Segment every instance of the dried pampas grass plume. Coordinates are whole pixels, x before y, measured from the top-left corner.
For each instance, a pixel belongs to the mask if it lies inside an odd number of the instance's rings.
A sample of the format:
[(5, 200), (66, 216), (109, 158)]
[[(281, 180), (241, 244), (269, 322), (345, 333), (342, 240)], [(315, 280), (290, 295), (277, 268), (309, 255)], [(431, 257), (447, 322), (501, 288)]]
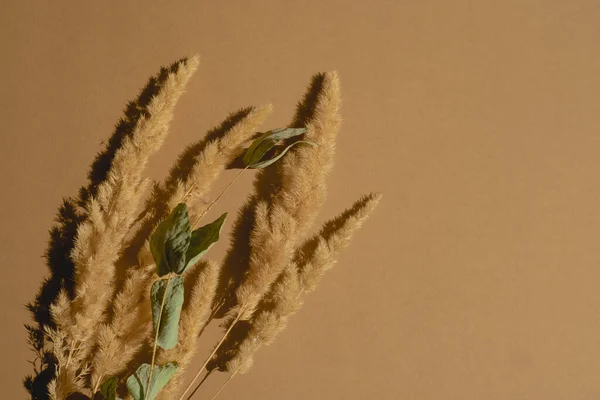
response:
[(198, 67), (199, 57), (195, 56), (181, 61), (175, 65), (174, 71), (170, 72), (137, 121), (132, 133), (124, 139), (120, 148), (116, 151), (106, 178), (97, 188), (97, 195), (90, 195), (85, 205), (87, 220), (78, 226), (74, 248), (71, 255), (75, 268), (75, 296), (70, 306), (72, 324), (57, 327), (67, 333), (64, 338), (69, 344), (67, 361), (58, 372), (55, 387), (57, 393), (69, 393), (81, 388), (81, 379), (70, 376), (79, 377), (82, 373), (78, 365), (84, 363), (94, 344), (92, 338), (96, 335), (98, 326), (104, 321), (108, 302), (113, 295), (115, 269), (114, 264), (118, 258), (123, 245), (123, 241), (134, 221), (138, 206), (147, 183), (142, 174), (150, 156), (160, 148), (166, 137), (173, 115), (174, 107), (181, 96), (189, 80)]
[(334, 266), (340, 253), (348, 247), (353, 236), (360, 228), (376, 208), (382, 196), (381, 194), (370, 194), (360, 199), (349, 209), (336, 218), (326, 223), (320, 233), (305, 243), (302, 251), (298, 252), (297, 259), (298, 265), (292, 263), (282, 274), (251, 320), (251, 327), (246, 337), (242, 339), (237, 351), (234, 355), (221, 353), (217, 358), (231, 358), (227, 361), (224, 369), (233, 374), (244, 373), (249, 370), (253, 362), (253, 355), (261, 346), (271, 344), (279, 333), (285, 329), (288, 319), (300, 309), (303, 303), (303, 297), (316, 289), (325, 272)]
[(175, 106), (190, 78), (197, 68), (199, 61), (198, 56), (179, 62), (177, 71), (169, 75), (160, 91), (152, 100), (148, 108), (147, 115), (139, 120), (133, 134), (126, 139), (114, 158), (106, 181), (99, 186), (97, 198), (91, 197), (87, 204), (88, 220), (79, 227), (75, 247), (72, 256), (76, 269), (76, 296), (72, 306), (74, 325), (68, 328), (70, 338), (83, 343), (93, 334), (95, 326), (104, 319), (103, 315), (107, 301), (112, 294), (111, 286), (114, 273), (114, 263), (119, 255), (123, 240), (133, 222), (146, 183), (142, 175), (149, 157), (160, 148), (166, 137)]
[[(319, 85), (319, 91), (313, 114), (305, 121), (307, 130), (305, 138), (318, 146), (298, 146), (286, 156), (277, 171), (280, 176), (280, 184), (272, 198), (259, 201), (256, 206), (254, 216), (254, 227), (251, 238), (251, 247), (249, 271), (245, 279), (237, 289), (236, 295), (239, 306), (239, 320), (245, 320), (250, 318), (261, 299), (291, 260), (297, 244), (311, 227), (326, 197), (326, 178), (332, 167), (335, 148), (335, 140), (341, 124), (341, 117), (339, 113), (341, 101), (339, 79), (335, 71), (315, 76), (312, 87)], [(271, 206), (266, 205), (269, 199)]]

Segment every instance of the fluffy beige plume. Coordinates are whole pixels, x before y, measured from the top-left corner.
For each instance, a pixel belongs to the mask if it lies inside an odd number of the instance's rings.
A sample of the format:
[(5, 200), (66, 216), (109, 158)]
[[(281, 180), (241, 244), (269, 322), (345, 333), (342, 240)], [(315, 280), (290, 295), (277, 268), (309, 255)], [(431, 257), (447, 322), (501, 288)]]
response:
[(307, 130), (305, 139), (314, 142), (319, 146), (300, 145), (288, 153), (278, 168), (281, 182), (271, 201), (272, 206), (268, 210), (266, 202), (258, 202), (255, 212), (255, 226), (252, 233), (249, 273), (235, 292), (239, 305), (238, 318), (242, 320), (249, 319), (262, 298), (269, 290), (273, 283), (290, 262), (297, 244), (310, 228), (326, 197), (326, 177), (332, 166), (335, 146), (335, 139), (341, 123), (340, 110), (340, 88), (337, 73), (330, 72), (318, 76), (312, 81), (321, 80), (313, 114), (308, 120), (306, 126)]
[(208, 319), (211, 312), (211, 308), (217, 286), (220, 269), (220, 264), (208, 260), (205, 265), (199, 266), (201, 269), (194, 284), (189, 301), (182, 313), (179, 325), (179, 339), (176, 347), (170, 350), (166, 350), (160, 349), (157, 363), (162, 364), (172, 361), (177, 361), (179, 367), (174, 375), (157, 397), (158, 400), (162, 399), (167, 400), (176, 398), (177, 392), (182, 381), (184, 371), (192, 360), (196, 350), (198, 338)]
[[(324, 273), (335, 265), (339, 253), (347, 248), (351, 240), (354, 233), (361, 228), (364, 223), (378, 205), (382, 197), (382, 193), (373, 193), (363, 197), (359, 200), (348, 210), (343, 213), (337, 218), (326, 223), (318, 236), (307, 243), (308, 250), (305, 250), (307, 259), (301, 266), (299, 270), (299, 278), (304, 292), (309, 293), (315, 290)], [(316, 241), (316, 247), (312, 244)]]
[(133, 222), (142, 193), (143, 181), (142, 175), (148, 159), (162, 144), (168, 132), (168, 128), (173, 116), (174, 108), (186, 85), (199, 63), (198, 57), (194, 57), (181, 62), (176, 72), (170, 73), (159, 93), (152, 99), (148, 109), (148, 115), (140, 118), (131, 136), (127, 137), (115, 155), (106, 181), (99, 186), (97, 198), (91, 198), (87, 206), (89, 219), (79, 226), (74, 250), (71, 255), (76, 267), (75, 285), (77, 294), (72, 306), (74, 324), (68, 329), (69, 337), (84, 344), (93, 335), (95, 326), (102, 321), (108, 299), (111, 297), (114, 272), (114, 263), (119, 255), (123, 240)]
[(91, 383), (93, 388), (97, 388), (105, 376), (115, 375), (122, 372), (142, 346), (145, 338), (151, 334), (151, 325), (146, 323), (146, 318), (139, 318), (143, 315), (152, 313), (149, 305), (138, 301), (145, 295), (142, 291), (143, 287), (135, 283), (146, 280), (155, 273), (153, 267), (144, 269), (131, 269), (121, 291), (114, 300), (114, 316), (110, 324), (102, 324), (99, 330), (97, 341), (98, 347), (92, 359), (91, 370)]
[(52, 319), (56, 325), (56, 326), (60, 327), (69, 326), (72, 322), (70, 311), (71, 301), (66, 293), (65, 289), (61, 289), (55, 303), (51, 305), (50, 309), (51, 311)]
[[(64, 330), (47, 328), (44, 333), (53, 344), (51, 349), (57, 360), (57, 367), (63, 369), (62, 373), (57, 373), (58, 378), (54, 378), (49, 384), (48, 389), (49, 397), (53, 400), (64, 399), (70, 393), (80, 389), (82, 383), (76, 374), (76, 368), (70, 367), (67, 362), (69, 344)], [(64, 289), (59, 292), (59, 295), (55, 303), (51, 305), (51, 313), (53, 320), (57, 326), (67, 326), (72, 323), (70, 311), (71, 302)], [(57, 379), (61, 379), (60, 384)]]
[(56, 393), (69, 393), (75, 383), (70, 377), (72, 366), (83, 363), (94, 344), (93, 338), (97, 333), (97, 328), (104, 320), (107, 304), (113, 293), (115, 268), (114, 263), (118, 258), (125, 238), (134, 220), (139, 202), (146, 183), (142, 175), (149, 157), (160, 148), (167, 134), (174, 108), (186, 85), (199, 64), (199, 58), (195, 56), (178, 63), (176, 70), (169, 73), (159, 90), (152, 98), (144, 114), (140, 116), (131, 134), (127, 136), (113, 158), (106, 180), (99, 185), (97, 195), (90, 197), (86, 205), (88, 219), (78, 227), (74, 249), (71, 254), (75, 267), (75, 281), (76, 295), (71, 304), (72, 325), (58, 327), (66, 332), (67, 341), (70, 342), (68, 365), (59, 366), (55, 388)]
[(282, 204), (285, 210), (297, 221), (301, 221), (294, 239), (302, 240), (310, 229), (326, 198), (327, 193), (326, 178), (333, 167), (336, 139), (342, 121), (340, 112), (341, 102), (340, 84), (338, 74), (335, 71), (316, 76), (322, 80), (314, 109), (306, 125), (307, 130), (304, 139), (317, 144), (317, 147), (305, 146), (300, 148), (283, 158), (280, 167), (282, 180), (281, 185), (281, 190), (277, 191), (274, 201)]
[(197, 158), (189, 178), (185, 182), (179, 181), (168, 203), (170, 210), (184, 200), (188, 205), (191, 215), (200, 215), (207, 206), (203, 199), (226, 166), (240, 155), (254, 134), (272, 112), (273, 106), (269, 104), (253, 109), (230, 129), (223, 137), (214, 139), (207, 144)]
[(253, 362), (253, 355), (256, 350), (263, 345), (269, 345), (286, 326), (289, 318), (302, 307), (304, 295), (313, 291), (317, 286), (325, 272), (334, 266), (340, 253), (347, 248), (354, 234), (368, 218), (377, 206), (381, 198), (381, 194), (370, 194), (360, 199), (349, 209), (336, 218), (326, 223), (319, 234), (306, 242), (297, 258), (304, 263), (297, 268), (294, 264), (287, 268), (278, 280), (251, 320), (251, 328), (246, 337), (242, 340), (236, 353), (226, 364), (226, 370), (234, 374), (248, 372)]
[(233, 356), (221, 354), (216, 357), (231, 357), (224, 368), (228, 371), (234, 373), (246, 373), (253, 364), (253, 354), (263, 345), (268, 345), (274, 340), (278, 333), (285, 329), (288, 318), (301, 308), (303, 300), (301, 295), (302, 289), (298, 276), (296, 264), (292, 263), (287, 267), (273, 286), (267, 301), (262, 304), (250, 321), (251, 327), (247, 334), (241, 341)]
[(57, 368), (56, 377), (48, 384), (48, 391), (49, 397), (53, 400), (65, 400), (70, 394), (80, 390), (85, 386), (84, 377), (89, 371), (87, 365), (79, 365), (74, 361), (72, 356), (73, 352), (67, 347), (69, 342), (64, 331), (52, 329), (46, 327), (44, 333), (53, 344), (52, 351), (57, 360), (56, 367)]

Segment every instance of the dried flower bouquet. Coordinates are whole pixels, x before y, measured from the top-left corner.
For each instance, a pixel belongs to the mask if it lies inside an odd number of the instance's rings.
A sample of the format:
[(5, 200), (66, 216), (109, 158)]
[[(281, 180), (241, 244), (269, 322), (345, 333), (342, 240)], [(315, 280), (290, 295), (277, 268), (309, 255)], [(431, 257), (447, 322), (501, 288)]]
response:
[[(99, 154), (90, 171), (89, 181), (76, 198), (66, 199), (58, 213), (57, 224), (52, 228), (46, 258), (51, 273), (33, 302), (28, 305), (35, 323), (26, 327), (34, 354), (34, 374), (23, 381), (33, 399), (184, 399), (193, 397), (201, 375), (209, 376), (214, 370), (228, 372), (229, 379), (250, 369), (257, 349), (273, 342), (290, 317), (302, 306), (304, 297), (315, 289), (324, 273), (335, 265), (336, 259), (380, 201), (381, 194), (368, 194), (312, 235), (311, 230), (326, 197), (326, 178), (332, 167), (336, 136), (340, 127), (340, 85), (335, 71), (314, 76), (290, 126), (255, 134), (271, 112), (271, 105), (242, 109), (183, 152), (164, 182), (151, 184), (143, 174), (149, 157), (159, 150), (167, 135), (175, 106), (199, 64), (198, 56), (180, 60), (153, 76), (136, 100), (128, 105), (104, 151)], [(248, 170), (257, 170), (253, 192), (239, 212), (232, 229), (230, 250), (220, 263), (209, 259), (204, 255), (218, 239), (228, 213), (207, 224), (201, 220), (227, 189), (211, 201), (207, 200), (211, 187), (225, 168), (240, 168), (238, 176)], [(217, 319), (224, 319), (224, 334), (191, 382), (184, 382), (183, 373), (194, 357), (198, 341), (207, 325)]]

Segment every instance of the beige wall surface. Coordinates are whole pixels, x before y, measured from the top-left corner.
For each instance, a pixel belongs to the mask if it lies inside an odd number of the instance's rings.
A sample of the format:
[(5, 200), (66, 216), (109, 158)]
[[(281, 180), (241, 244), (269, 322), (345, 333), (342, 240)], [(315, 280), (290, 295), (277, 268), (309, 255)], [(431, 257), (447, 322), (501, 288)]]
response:
[[(85, 181), (87, 168), (108, 137), (123, 108), (159, 67), (191, 53), (201, 53), (202, 64), (178, 107), (168, 142), (150, 164), (150, 176), (160, 180), (182, 148), (241, 106), (273, 102), (276, 108), (267, 128), (287, 125), (312, 73), (337, 69), (343, 87), (343, 128), (339, 138), (335, 169), (329, 179), (330, 194), (320, 220), (332, 217), (364, 192), (383, 191), (382, 205), (273, 346), (261, 350), (251, 373), (234, 379), (219, 399), (600, 399), (600, 257), (600, 3), (596, 1), (442, 1), (303, 1), (60, 2), (54, 1), (3, 1), (0, 7), (0, 83), (0, 216), (1, 304), (0, 379), (3, 399), (26, 398), (19, 380), (30, 370), (24, 325), (30, 319), (23, 305), (33, 297), (46, 273), (43, 255), (53, 217), (62, 197), (72, 196)], [(215, 213), (239, 206), (251, 187), (250, 173), (229, 192)], [(199, 398), (208, 398), (227, 376), (213, 376)], [(216, 326), (203, 346), (208, 349), (219, 332)], [(211, 254), (218, 258), (227, 248), (225, 240)]]

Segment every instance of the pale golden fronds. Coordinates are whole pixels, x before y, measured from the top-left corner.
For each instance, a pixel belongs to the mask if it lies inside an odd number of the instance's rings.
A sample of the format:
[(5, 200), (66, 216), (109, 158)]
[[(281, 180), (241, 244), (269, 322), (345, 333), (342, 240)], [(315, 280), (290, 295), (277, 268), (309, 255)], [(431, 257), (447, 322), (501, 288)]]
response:
[(56, 302), (50, 306), (52, 318), (55, 324), (60, 327), (69, 326), (72, 322), (70, 311), (71, 301), (66, 293), (65, 289), (61, 289), (57, 298)]
[[(288, 319), (302, 307), (304, 295), (314, 290), (325, 272), (334, 266), (340, 253), (348, 247), (353, 235), (363, 224), (377, 206), (381, 198), (381, 194), (369, 194), (359, 200), (349, 209), (336, 218), (325, 223), (323, 228), (318, 235), (306, 242), (297, 258), (305, 263), (297, 268), (295, 264), (291, 264), (278, 279), (250, 321), (251, 328), (232, 357), (226, 364), (226, 370), (233, 373), (242, 373), (247, 372), (252, 364), (252, 358), (254, 353), (260, 346), (272, 343), (278, 334), (286, 328)], [(225, 353), (217, 357), (229, 357)]]
[[(95, 344), (93, 338), (98, 332), (97, 327), (104, 322), (108, 302), (113, 294), (115, 269), (114, 264), (118, 258), (123, 245), (123, 241), (133, 223), (146, 182), (142, 176), (149, 157), (160, 148), (167, 134), (175, 106), (190, 78), (197, 68), (200, 59), (196, 56), (181, 61), (168, 74), (138, 119), (130, 135), (126, 136), (112, 159), (106, 178), (97, 188), (96, 194), (89, 197), (85, 205), (89, 218), (78, 227), (74, 248), (71, 255), (75, 268), (75, 297), (71, 304), (71, 312), (72, 324), (58, 327), (66, 331), (71, 347), (69, 354), (69, 363), (82, 365)], [(68, 368), (59, 364), (55, 388), (57, 396), (68, 393), (75, 384)]]
[(114, 263), (119, 255), (123, 240), (134, 218), (142, 192), (142, 175), (149, 157), (153, 153), (161, 146), (167, 134), (169, 125), (173, 117), (173, 110), (189, 79), (198, 66), (198, 57), (194, 57), (181, 62), (177, 71), (169, 74), (161, 89), (152, 99), (148, 108), (148, 114), (139, 119), (132, 135), (126, 138), (116, 153), (106, 180), (98, 188), (97, 201), (93, 197), (88, 204), (90, 218), (80, 226), (72, 256), (76, 269), (76, 297), (72, 306), (74, 323), (69, 330), (69, 336), (76, 341), (87, 342), (94, 332), (94, 327), (103, 321), (106, 304), (112, 293), (112, 282), (114, 274)]
[(339, 253), (347, 248), (355, 232), (359, 229), (372, 213), (379, 203), (382, 196), (380, 193), (373, 193), (363, 197), (337, 218), (330, 221), (325, 224), (319, 235), (306, 243), (305, 248), (301, 257), (306, 261), (300, 266), (299, 273), (299, 277), (303, 290), (308, 293), (314, 290), (320, 281), (324, 273), (335, 265)]
[[(302, 289), (298, 278), (297, 267), (293, 263), (288, 266), (277, 280), (266, 299), (250, 321), (251, 327), (246, 337), (242, 338), (241, 342), (231, 358), (225, 363), (225, 369), (230, 372), (245, 373), (250, 369), (253, 363), (253, 354), (261, 346), (271, 344), (279, 333), (285, 329), (289, 317), (302, 307)], [(230, 356), (223, 353), (216, 356), (225, 358)]]
[(290, 244), (291, 238), (296, 227), (297, 223), (282, 207), (274, 207), (272, 212), (269, 216), (267, 202), (259, 201), (255, 208), (255, 225), (250, 238), (251, 247), (250, 266), (249, 271), (244, 281), (237, 290), (236, 294), (242, 313), (241, 319), (248, 319), (261, 299), (289, 261), (293, 255), (293, 248)]
[(139, 318), (143, 315), (150, 315), (151, 311), (147, 304), (140, 301), (145, 295), (144, 290), (148, 288), (138, 283), (148, 281), (154, 272), (152, 268), (131, 269), (121, 291), (114, 300), (114, 315), (111, 323), (101, 325), (97, 339), (98, 345), (92, 359), (91, 368), (92, 373), (91, 378), (92, 387), (96, 387), (105, 376), (114, 375), (122, 371), (139, 350), (145, 339), (151, 332), (151, 325), (147, 323), (147, 318)]
[[(340, 90), (338, 77), (334, 71), (314, 77), (311, 90), (317, 90), (316, 102), (311, 116), (305, 120), (307, 131), (304, 137), (318, 146), (301, 145), (296, 147), (286, 155), (278, 169), (280, 184), (271, 200), (271, 207), (266, 216), (264, 208), (255, 212), (255, 228), (258, 233), (252, 235), (249, 271), (236, 292), (239, 305), (239, 319), (245, 320), (250, 318), (260, 300), (269, 290), (272, 284), (290, 262), (298, 241), (304, 237), (311, 226), (326, 197), (326, 177), (332, 166), (335, 146), (335, 140), (341, 121), (340, 112)], [(265, 233), (259, 232), (266, 229)]]
[(272, 112), (273, 108), (270, 104), (253, 109), (245, 116), (228, 130), (222, 137), (214, 139), (208, 143), (197, 157), (189, 178), (185, 182), (179, 181), (168, 203), (171, 210), (178, 204), (185, 201), (188, 205), (191, 215), (199, 215), (204, 211), (207, 205), (203, 198), (209, 192), (211, 187), (225, 167), (233, 161), (241, 154), (251, 138)]
[(182, 313), (179, 325), (179, 338), (177, 346), (169, 350), (160, 349), (158, 357), (158, 364), (163, 364), (172, 361), (177, 361), (179, 368), (175, 374), (161, 392), (157, 398), (167, 400), (175, 398), (183, 377), (183, 373), (192, 360), (196, 350), (198, 338), (202, 330), (207, 322), (212, 309), (211, 307), (214, 298), (218, 280), (220, 268), (220, 264), (209, 261), (195, 268), (201, 268), (201, 269), (194, 284), (189, 301)]
[(44, 327), (44, 333), (52, 345), (51, 349), (57, 361), (56, 367), (57, 371), (56, 376), (49, 385), (49, 392), (53, 399), (60, 400), (65, 400), (69, 394), (82, 390), (85, 384), (84, 379), (88, 372), (87, 366), (78, 364), (74, 359), (78, 350), (72, 346), (69, 346), (67, 335), (64, 331)]
[(320, 80), (320, 87), (311, 117), (306, 122), (306, 133), (304, 139), (317, 144), (317, 146), (298, 146), (295, 150), (283, 158), (279, 167), (281, 171), (281, 189), (276, 192), (275, 202), (280, 202), (289, 214), (297, 221), (301, 221), (295, 236), (298, 240), (302, 240), (310, 229), (326, 198), (327, 193), (326, 178), (333, 167), (336, 139), (342, 121), (340, 113), (341, 101), (341, 95), (339, 79), (336, 72), (327, 72), (314, 78)]

